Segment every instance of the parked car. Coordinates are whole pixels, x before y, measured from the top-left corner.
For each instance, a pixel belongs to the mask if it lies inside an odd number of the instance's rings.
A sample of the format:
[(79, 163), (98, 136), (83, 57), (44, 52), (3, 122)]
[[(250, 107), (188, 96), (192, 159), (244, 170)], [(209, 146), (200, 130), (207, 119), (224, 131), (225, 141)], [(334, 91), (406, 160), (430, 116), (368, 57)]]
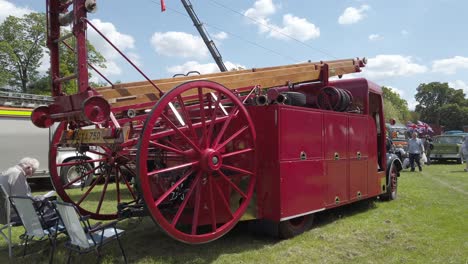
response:
[(445, 132), (444, 131), (444, 135), (452, 135), (464, 133), (464, 131), (460, 130), (450, 130)]
[(461, 165), (464, 161), (463, 154), (461, 148), (465, 135), (461, 133), (459, 134), (447, 135), (443, 135), (437, 136), (433, 138), (433, 148), (431, 152), (430, 157), (431, 161), (437, 161), (456, 160)]

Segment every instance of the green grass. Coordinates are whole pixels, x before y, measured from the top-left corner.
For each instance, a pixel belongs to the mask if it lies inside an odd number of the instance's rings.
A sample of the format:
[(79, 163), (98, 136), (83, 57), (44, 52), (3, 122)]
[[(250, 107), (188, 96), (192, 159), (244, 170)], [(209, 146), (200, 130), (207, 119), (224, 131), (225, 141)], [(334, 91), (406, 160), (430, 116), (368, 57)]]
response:
[[(288, 240), (279, 240), (269, 237), (255, 234), (247, 223), (242, 223), (219, 240), (203, 245), (185, 245), (166, 236), (148, 216), (140, 221), (134, 219), (123, 221), (119, 225), (128, 231), (122, 240), (130, 263), (468, 263), (468, 173), (463, 172), (464, 165), (443, 164), (425, 167), (422, 173), (404, 171), (399, 179), (398, 199), (391, 202), (362, 202), (319, 214), (314, 228), (304, 234)], [(15, 247), (15, 260), (19, 263), (35, 263), (47, 262), (47, 250), (21, 258), (21, 247)], [(121, 262), (117, 243), (104, 247), (104, 263)], [(56, 263), (63, 263), (66, 259), (66, 252), (63, 245), (64, 237), (59, 242), (55, 257)], [(5, 242), (0, 242), (0, 263), (7, 263), (7, 251)], [(95, 255), (90, 254), (79, 258), (74, 258), (75, 262), (95, 262)], [(23, 230), (19, 227), (14, 229), (15, 243), (20, 242), (17, 238)], [(47, 243), (35, 245), (34, 249), (45, 249)]]

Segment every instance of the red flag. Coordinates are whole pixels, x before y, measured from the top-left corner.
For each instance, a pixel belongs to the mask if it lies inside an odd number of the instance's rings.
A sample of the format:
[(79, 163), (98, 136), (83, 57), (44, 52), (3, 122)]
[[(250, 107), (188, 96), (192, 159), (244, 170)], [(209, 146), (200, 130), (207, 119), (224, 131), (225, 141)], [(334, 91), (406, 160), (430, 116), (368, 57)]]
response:
[(161, 12), (163, 12), (167, 9), (166, 8), (164, 0), (161, 0), (160, 4), (161, 2)]

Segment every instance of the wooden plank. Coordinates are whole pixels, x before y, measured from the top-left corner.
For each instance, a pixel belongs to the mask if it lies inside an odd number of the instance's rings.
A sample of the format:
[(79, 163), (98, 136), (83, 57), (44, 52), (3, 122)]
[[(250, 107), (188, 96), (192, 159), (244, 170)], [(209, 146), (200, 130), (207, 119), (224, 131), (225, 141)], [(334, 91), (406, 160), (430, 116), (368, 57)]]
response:
[[(263, 88), (267, 88), (286, 85), (289, 83), (297, 83), (320, 80), (321, 68), (323, 64), (304, 63), (302, 64), (288, 65), (256, 69), (218, 73), (186, 77), (155, 80), (156, 85), (163, 91), (166, 92), (183, 83), (195, 80), (207, 80), (216, 82), (221, 84), (229, 89), (235, 89), (259, 85)], [(97, 89), (100, 94), (110, 102), (113, 107), (128, 106), (150, 102), (156, 102), (159, 97), (159, 93), (152, 85), (147, 82), (135, 82), (131, 83), (119, 84), (116, 89), (108, 87)], [(336, 60), (338, 61), (326, 62), (329, 67), (329, 76), (334, 76), (361, 71), (355, 60)], [(192, 95), (185, 92), (184, 96)]]
[[(319, 67), (325, 63), (329, 65), (329, 67), (339, 67), (355, 65), (357, 63), (356, 59), (341, 59), (343, 60), (338, 60), (318, 62), (309, 62), (296, 64), (277, 66), (260, 68), (256, 68), (237, 71), (220, 72), (208, 74), (199, 75), (183, 77), (169, 78), (155, 80), (151, 80), (157, 84), (160, 83), (172, 82), (176, 79), (180, 79), (181, 82), (184, 82), (192, 80), (197, 80), (202, 78), (206, 79), (214, 77), (227, 76), (232, 75), (236, 75), (246, 73), (259, 72), (272, 71), (282, 69), (288, 69), (301, 67), (306, 66)], [(114, 87), (103, 87), (97, 89), (101, 90), (114, 89), (145, 85), (150, 84), (148, 81), (141, 81), (137, 82), (134, 82), (118, 84), (114, 85)]]

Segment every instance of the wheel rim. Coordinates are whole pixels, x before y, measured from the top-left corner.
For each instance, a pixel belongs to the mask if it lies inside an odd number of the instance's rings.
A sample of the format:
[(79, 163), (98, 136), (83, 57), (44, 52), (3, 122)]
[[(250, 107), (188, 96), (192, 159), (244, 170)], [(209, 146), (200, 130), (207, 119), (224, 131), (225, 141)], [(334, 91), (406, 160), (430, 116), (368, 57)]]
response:
[[(109, 220), (117, 218), (117, 204), (124, 202), (129, 202), (138, 198), (132, 184), (128, 181), (123, 179), (121, 168), (134, 168), (129, 171), (135, 171), (135, 150), (130, 143), (125, 148), (113, 146), (100, 146), (89, 144), (90, 149), (85, 153), (93, 153), (96, 157), (80, 161), (74, 161), (56, 162), (62, 148), (68, 151), (77, 151), (80, 146), (73, 146), (67, 145), (61, 142), (61, 138), (64, 131), (68, 126), (67, 122), (62, 122), (57, 128), (52, 139), (49, 152), (49, 168), (52, 182), (57, 193), (64, 201), (74, 204), (80, 211), (81, 214), (90, 216), (91, 218), (99, 220)], [(60, 169), (66, 166), (82, 166), (87, 164), (92, 164), (92, 166), (86, 166), (81, 175), (64, 184), (60, 175)], [(94, 178), (89, 186), (84, 186), (79, 183), (83, 180), (87, 181), (87, 177), (92, 177)], [(82, 188), (72, 189), (68, 188), (78, 183)]]
[(255, 132), (253, 124), (246, 109), (233, 93), (219, 84), (207, 81), (193, 81), (178, 86), (162, 97), (149, 115), (139, 142), (137, 162), (139, 190), (151, 215), (164, 231), (177, 240), (192, 244), (206, 243), (220, 237), (229, 231), (239, 220), (245, 211), (252, 197), (256, 178), (255, 169)]
[[(71, 184), (73, 187), (74, 188), (79, 187), (82, 185), (82, 181), (87, 182), (88, 182), (88, 180), (89, 176), (82, 179), (77, 179), (80, 178), (81, 173), (79, 172), (80, 168), (77, 167), (79, 166), (72, 166), (68, 171), (66, 176), (67, 180), (67, 182), (65, 183), (74, 182)], [(88, 171), (93, 168), (89, 168), (88, 166)]]

